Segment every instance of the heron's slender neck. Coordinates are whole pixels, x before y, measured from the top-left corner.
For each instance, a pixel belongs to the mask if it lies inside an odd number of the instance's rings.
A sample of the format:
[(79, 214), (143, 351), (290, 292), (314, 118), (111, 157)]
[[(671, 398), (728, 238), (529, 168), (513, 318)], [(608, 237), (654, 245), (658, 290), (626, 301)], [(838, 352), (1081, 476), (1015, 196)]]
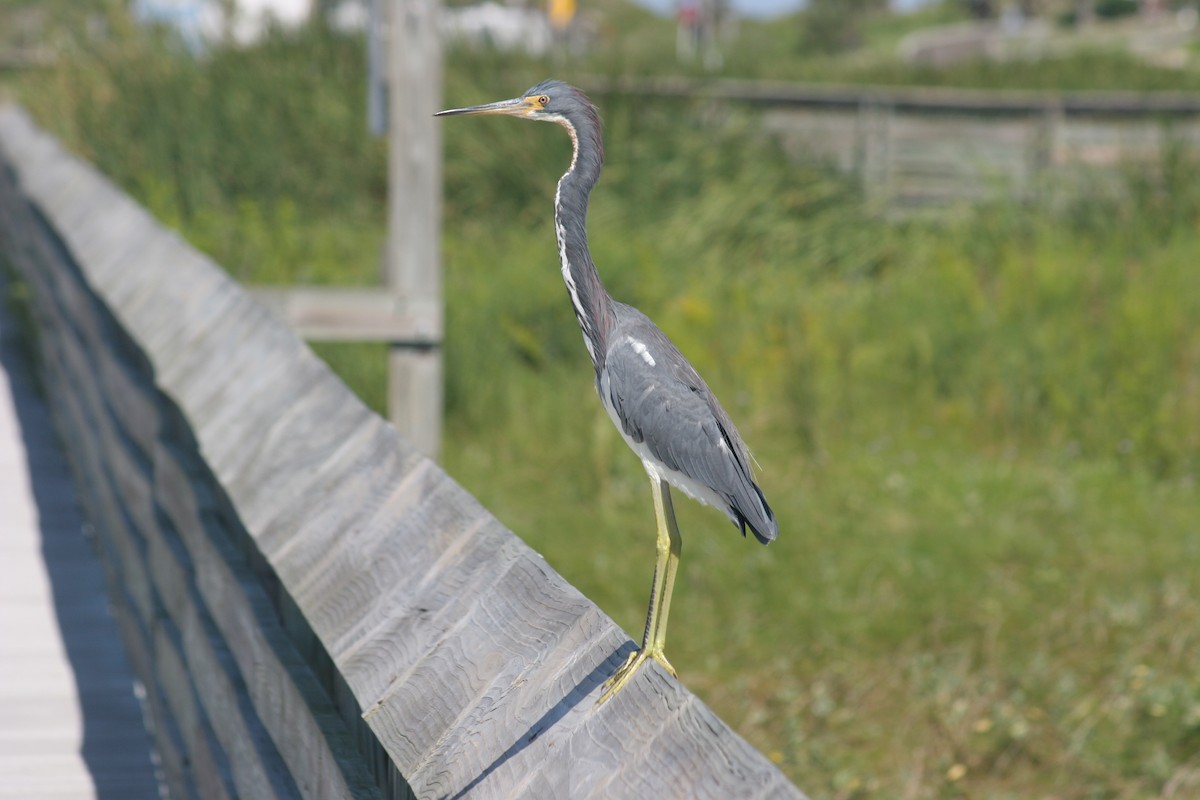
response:
[(588, 350), (598, 373), (604, 361), (608, 335), (614, 323), (612, 301), (602, 283), (589, 252), (586, 229), (586, 217), (590, 192), (599, 176), (604, 158), (598, 120), (593, 112), (561, 119), (561, 123), (571, 135), (573, 150), (571, 166), (559, 181), (555, 202), (555, 226), (562, 272)]

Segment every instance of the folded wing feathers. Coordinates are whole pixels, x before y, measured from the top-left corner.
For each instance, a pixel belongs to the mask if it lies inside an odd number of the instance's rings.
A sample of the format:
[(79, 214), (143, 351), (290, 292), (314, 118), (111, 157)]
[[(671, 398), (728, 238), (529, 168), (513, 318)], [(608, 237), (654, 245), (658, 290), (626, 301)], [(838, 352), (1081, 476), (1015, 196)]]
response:
[[(627, 341), (618, 340), (609, 348), (603, 369), (607, 372), (608, 400), (616, 411), (625, 433), (634, 443), (643, 443), (651, 455), (669, 469), (674, 470), (709, 488), (724, 501), (724, 510), (744, 534), (747, 524), (763, 544), (775, 539), (778, 524), (753, 478), (750, 454), (728, 416), (698, 373), (661, 331), (635, 309), (627, 307), (633, 314), (617, 329), (626, 331)], [(653, 364), (642, 353), (651, 353)]]

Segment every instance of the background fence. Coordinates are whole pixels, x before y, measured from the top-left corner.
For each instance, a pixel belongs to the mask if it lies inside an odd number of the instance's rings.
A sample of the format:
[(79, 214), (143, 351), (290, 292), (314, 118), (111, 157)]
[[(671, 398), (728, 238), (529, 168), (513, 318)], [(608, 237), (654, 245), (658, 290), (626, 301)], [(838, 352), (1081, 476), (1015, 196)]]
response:
[(800, 794), (772, 764), (731, 731), (686, 689), (654, 666), (606, 706), (595, 707), (600, 686), (633, 647), (625, 634), (439, 469), (364, 407), (294, 335), (212, 264), (161, 227), (92, 168), (67, 154), (17, 109), (0, 109), (0, 252), (30, 287), (43, 380), (107, 574), (109, 594), (132, 662), (144, 688), (147, 713), (171, 797), (794, 797)]
[[(656, 80), (619, 82), (620, 90), (653, 96), (704, 98), (748, 104), (763, 109), (763, 127), (779, 136), (786, 150), (795, 157), (824, 159), (859, 177), (867, 200), (897, 211), (999, 197), (1027, 199), (1039, 193), (1066, 194), (1118, 186), (1119, 168), (1158, 168), (1174, 146), (1200, 152), (1200, 95), (1168, 92), (1058, 92), (786, 84), (755, 81)], [(596, 81), (597, 88), (611, 88), (604, 81)]]

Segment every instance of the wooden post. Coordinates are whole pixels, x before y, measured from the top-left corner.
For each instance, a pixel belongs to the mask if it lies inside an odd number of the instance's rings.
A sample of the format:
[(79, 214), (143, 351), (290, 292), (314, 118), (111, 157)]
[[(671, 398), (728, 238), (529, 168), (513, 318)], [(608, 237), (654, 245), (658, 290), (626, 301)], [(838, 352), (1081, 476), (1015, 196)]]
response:
[(1052, 178), (1056, 164), (1058, 140), (1064, 121), (1062, 102), (1048, 101), (1040, 113), (1030, 119), (1034, 130), (1031, 140), (1030, 153), (1030, 198), (1047, 193), (1053, 186)]
[(442, 376), (441, 331), (442, 285), (440, 265), (441, 139), (433, 114), (440, 109), (442, 79), (437, 0), (387, 0), (388, 41), (387, 69), (390, 140), (389, 177), (389, 231), (385, 257), (386, 282), (403, 308), (440, 320), (435, 341), (392, 342), (389, 353), (389, 416), (398, 429), (425, 454), (436, 459), (439, 452), (442, 415)]
[(895, 110), (891, 105), (878, 99), (873, 98), (861, 102), (858, 107), (859, 167), (865, 200), (875, 208), (884, 207), (890, 202), (893, 188), (891, 184), (892, 169), (891, 138), (892, 133), (890, 123)]

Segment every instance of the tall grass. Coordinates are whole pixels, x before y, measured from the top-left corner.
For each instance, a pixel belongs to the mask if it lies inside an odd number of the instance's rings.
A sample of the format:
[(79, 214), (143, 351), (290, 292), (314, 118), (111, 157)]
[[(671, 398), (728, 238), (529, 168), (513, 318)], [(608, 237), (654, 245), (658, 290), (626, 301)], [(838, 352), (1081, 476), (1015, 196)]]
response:
[[(724, 106), (601, 95), (609, 163), (592, 201), (592, 251), (612, 294), (649, 312), (695, 362), (725, 402), (763, 466), (762, 483), (782, 522), (781, 540), (769, 549), (738, 540), (717, 513), (680, 502), (685, 543), (671, 651), (685, 681), (816, 797), (1186, 797), (1200, 794), (1200, 506), (1196, 485), (1200, 439), (1200, 301), (1195, 270), (1200, 246), (1200, 166), (1183, 150), (1123, 181), (1123, 191), (1025, 207), (1001, 203), (946, 220), (887, 221), (867, 211), (853, 183), (817, 165), (790, 163), (751, 115)], [(641, 626), (652, 548), (646, 479), (601, 409), (558, 272), (550, 216), (554, 185), (570, 156), (561, 130), (509, 120), (451, 120), (445, 126), (446, 468), (630, 632)], [(366, 282), (373, 276), (382, 234), (383, 150), (362, 131), (362, 51), (357, 43), (312, 29), (254, 50), (189, 59), (160, 42), (83, 56), (19, 88), (43, 120), (239, 277), (252, 281)], [(539, 62), (452, 51), (447, 60), (447, 106), (514, 95), (551, 69)], [(381, 405), (382, 354), (321, 347), (353, 384)], [(1047, 67), (1046, 86), (1086, 76), (1087, 59)], [(634, 46), (606, 66), (655, 63)]]

